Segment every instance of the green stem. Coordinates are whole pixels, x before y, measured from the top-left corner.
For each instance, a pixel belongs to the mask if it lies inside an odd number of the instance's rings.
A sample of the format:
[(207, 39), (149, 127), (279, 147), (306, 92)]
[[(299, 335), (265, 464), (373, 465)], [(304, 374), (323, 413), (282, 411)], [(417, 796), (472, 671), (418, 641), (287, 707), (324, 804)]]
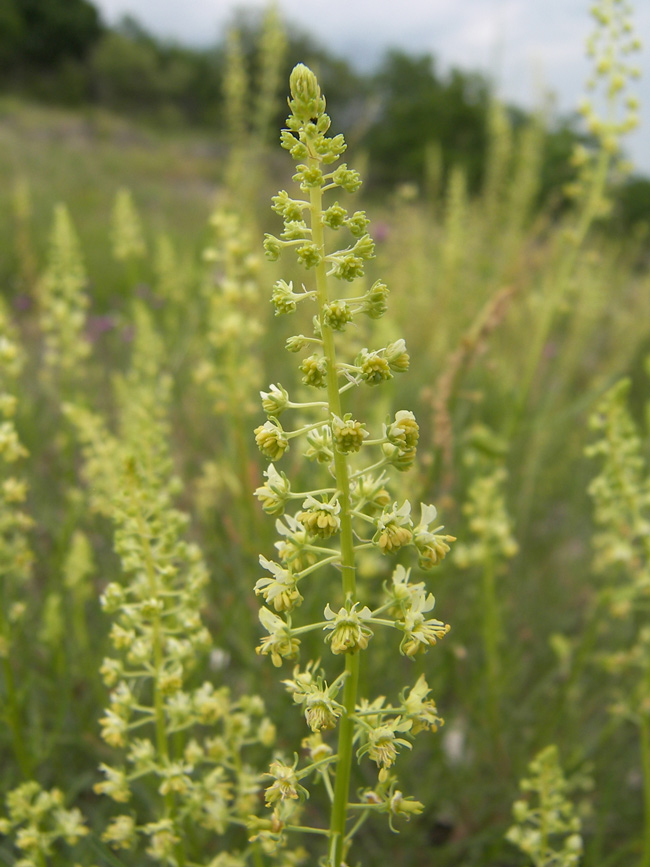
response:
[[(165, 761), (169, 758), (164, 709), (164, 698), (159, 687), (160, 675), (163, 669), (164, 662), (160, 612), (156, 611), (152, 620), (154, 668), (153, 679), (155, 726), (157, 747), (160, 754)], [(155, 600), (159, 595), (159, 589), (155, 571), (155, 566), (148, 533), (142, 512), (138, 509), (137, 520), (139, 533), (143, 541), (145, 560), (145, 566), (151, 595)], [(169, 804), (169, 799), (165, 799)]]
[[(335, 774), (334, 797), (331, 810), (329, 841), (329, 867), (340, 867), (344, 856), (350, 782), (353, 752), (354, 723), (353, 718), (356, 704), (359, 674), (359, 653), (346, 655), (345, 668), (347, 676), (344, 685), (342, 703), (345, 709), (339, 729), (338, 756)], [(329, 300), (325, 259), (324, 231), (322, 209), (322, 189), (313, 187), (310, 191), (310, 203), (312, 240), (321, 252), (321, 262), (315, 271), (324, 356), (326, 360), (328, 405), (330, 416), (343, 417), (340, 393), (333, 331), (324, 321), (323, 309)], [(334, 463), (336, 487), (340, 491), (341, 553), (341, 571), (343, 595), (345, 600), (353, 604), (356, 600), (356, 583), (354, 542), (350, 498), (350, 476), (346, 456), (334, 449)], [(317, 167), (318, 161), (310, 157), (310, 166)]]
[(644, 804), (643, 815), (644, 813), (644, 834), (643, 855), (640, 863), (640, 867), (650, 867), (650, 722), (647, 713), (643, 713), (640, 728), (640, 738), (642, 761)]
[(487, 557), (482, 574), (483, 594), (483, 641), (487, 675), (487, 708), (493, 744), (497, 745), (500, 741), (499, 724), (499, 710), (500, 698), (499, 693), (500, 671), (499, 646), (500, 632), (500, 621), (495, 584), (495, 572), (494, 561), (492, 557)]
[[(156, 739), (158, 752), (166, 765), (169, 759), (169, 747), (166, 728), (164, 705), (164, 697), (159, 685), (160, 677), (164, 667), (164, 652), (161, 613), (156, 609), (152, 621), (154, 667), (153, 684)], [(154, 559), (148, 530), (141, 508), (137, 509), (137, 519), (138, 531), (142, 539), (144, 551), (146, 573), (150, 592), (153, 599), (160, 598), (160, 587), (157, 579)], [(165, 810), (165, 815), (176, 821), (174, 816), (175, 810), (174, 795), (170, 792), (164, 796)], [(184, 867), (186, 860), (182, 839), (175, 847), (175, 852), (179, 867)], [(136, 486), (136, 481), (134, 477), (133, 482), (134, 493), (137, 497)]]
[(548, 783), (547, 771), (545, 767), (541, 777), (540, 786), (540, 830), (540, 843), (539, 852), (543, 860), (542, 864), (547, 863), (548, 843), (548, 825), (549, 797), (550, 793)]
[[(584, 208), (578, 220), (572, 237), (568, 242), (571, 246), (562, 252), (558, 271), (555, 277), (555, 288), (544, 303), (542, 311), (542, 326), (538, 330), (532, 352), (528, 352), (528, 364), (523, 380), (523, 387), (512, 418), (509, 433), (511, 440), (519, 431), (526, 412), (530, 392), (540, 359), (554, 323), (557, 310), (574, 275), (583, 244), (594, 221), (597, 217), (599, 204), (605, 189), (611, 158), (608, 152), (602, 148), (599, 155), (591, 188)], [(519, 517), (520, 538), (524, 537), (529, 523), (539, 471), (542, 464), (549, 432), (553, 427), (549, 420), (558, 386), (547, 389), (542, 397), (532, 441), (527, 448), (522, 475), (522, 492), (519, 505)], [(564, 353), (561, 349), (556, 360), (556, 370), (563, 371)]]
[(89, 638), (86, 620), (85, 599), (82, 591), (79, 589), (73, 592), (72, 607), (73, 629), (77, 646), (85, 655), (89, 647)]
[(598, 206), (604, 190), (610, 162), (609, 154), (605, 150), (601, 150), (590, 192), (585, 205), (570, 239), (563, 241), (558, 270), (552, 277), (552, 284), (543, 301), (541, 321), (533, 340), (533, 344), (528, 353), (519, 398), (515, 405), (515, 412), (511, 419), (510, 432), (511, 437), (517, 432), (525, 413), (532, 384), (539, 365), (539, 361), (549, 336), (557, 310), (563, 299), (573, 274), (584, 242), (598, 211)]
[(6, 696), (6, 705), (5, 714), (12, 733), (14, 751), (21, 771), (25, 779), (30, 779), (32, 775), (32, 767), (30, 758), (23, 739), (23, 728), (20, 721), (20, 714), (12, 666), (9, 657), (5, 655), (3, 662)]

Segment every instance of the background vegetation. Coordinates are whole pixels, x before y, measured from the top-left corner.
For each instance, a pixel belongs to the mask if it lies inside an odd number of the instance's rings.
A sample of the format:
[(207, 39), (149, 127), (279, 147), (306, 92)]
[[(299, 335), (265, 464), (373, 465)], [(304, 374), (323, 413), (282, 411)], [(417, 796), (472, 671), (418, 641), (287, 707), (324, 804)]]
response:
[[(367, 206), (378, 250), (367, 279), (383, 278), (391, 289), (384, 339), (405, 336), (412, 360), (410, 374), (367, 409), (378, 421), (408, 405), (421, 423), (420, 449), (407, 485), (438, 506), (446, 527), (460, 542), (432, 580), (437, 611), (454, 629), (426, 661), (393, 658), (364, 674), (370, 691), (396, 695), (406, 679), (425, 671), (446, 726), (417, 745), (402, 771), (409, 791), (427, 806), (398, 836), (370, 822), (359, 832), (359, 854), (368, 866), (393, 861), (415, 867), (514, 867), (528, 862), (504, 837), (521, 777), (535, 752), (554, 742), (575, 789), (589, 867), (644, 866), (644, 778), (637, 734), (648, 703), (620, 713), (620, 695), (637, 694), (638, 674), (603, 658), (631, 647), (648, 611), (626, 608), (610, 590), (647, 571), (647, 552), (593, 559), (597, 523), (588, 487), (602, 468), (584, 449), (601, 435), (587, 425), (603, 397), (623, 376), (630, 381), (621, 399), (638, 431), (638, 488), (648, 490), (650, 302), (648, 181), (608, 174), (607, 196), (594, 180), (570, 196), (565, 186), (581, 179), (576, 143), (598, 150), (598, 137), (580, 137), (571, 123), (558, 126), (494, 103), (485, 80), (457, 71), (439, 74), (430, 58), (391, 53), (374, 76), (365, 76), (291, 29), (278, 80), (300, 59), (318, 68), (329, 109), (348, 136), (350, 165), (368, 166)], [(0, 106), (0, 276), (3, 288), (3, 329), (25, 359), (21, 370), (4, 370), (17, 401), (16, 428), (27, 453), (18, 463), (29, 488), (24, 507), (32, 566), (18, 579), (5, 567), (2, 588), (6, 626), (0, 743), (3, 795), (28, 776), (64, 791), (67, 803), (79, 806), (99, 839), (113, 806), (94, 790), (100, 764), (115, 753), (99, 736), (98, 718), (109, 701), (98, 672), (109, 649), (110, 620), (98, 602), (108, 583), (124, 580), (111, 521), (101, 505), (81, 434), (64, 407), (71, 402), (100, 416), (114, 437), (126, 436), (124, 383), (150, 350), (157, 366), (151, 383), (168, 376), (166, 433), (171, 464), (181, 483), (168, 494), (189, 517), (187, 537), (202, 550), (210, 576), (202, 615), (213, 636), (212, 652), (198, 656), (194, 685), (206, 678), (229, 685), (234, 696), (262, 693), (285, 751), (304, 735), (304, 725), (267, 662), (256, 656), (258, 553), (273, 551), (274, 528), (252, 497), (266, 464), (254, 448), (252, 429), (263, 421), (256, 394), (273, 380), (300, 389), (294, 365), (276, 352), (285, 327), (266, 302), (278, 268), (260, 257), (262, 232), (279, 230), (267, 202), (292, 167), (273, 143), (285, 117), (284, 95), (273, 94), (262, 124), (237, 122), (253, 88), (233, 86), (234, 72), (251, 85), (262, 68), (260, 21), (239, 19), (239, 55), (231, 38), (208, 52), (160, 43), (133, 21), (108, 30), (89, 3), (5, 0), (0, 8), (3, 97)], [(78, 287), (60, 302), (78, 326), (74, 342), (87, 348), (69, 369), (52, 359), (52, 334), (58, 334), (51, 287), (64, 247)], [(246, 324), (230, 344), (217, 331), (224, 311), (213, 307), (243, 255), (247, 290), (229, 301)], [(129, 865), (144, 862), (83, 838), (71, 864)], [(648, 529), (647, 500), (640, 499), (639, 526), (609, 518), (625, 551)], [(52, 233), (55, 207), (65, 201), (78, 244), (56, 242)], [(17, 863), (9, 836), (0, 841), (0, 863)], [(131, 191), (126, 213), (114, 204), (119, 187)], [(144, 785), (136, 797), (145, 812), (155, 797)], [(68, 863), (68, 850), (57, 842), (53, 864)], [(240, 226), (233, 238), (224, 233), (224, 213)], [(206, 864), (221, 844), (206, 838)], [(325, 809), (316, 801), (308, 806), (317, 822)]]
[[(105, 25), (89, 0), (52, 3), (45, 0), (2, 0), (0, 40), (0, 90), (63, 106), (103, 108), (127, 117), (137, 117), (156, 128), (209, 130), (212, 139), (218, 141), (227, 122), (223, 81), (228, 48), (226, 36), (211, 48), (201, 50), (162, 41), (144, 29), (134, 18), (125, 18), (115, 29)], [(458, 69), (439, 71), (433, 57), (390, 50), (373, 73), (361, 74), (350, 60), (335, 56), (309, 34), (285, 24), (287, 40), (281, 71), (284, 81), (297, 62), (306, 62), (317, 71), (332, 110), (349, 142), (367, 153), (369, 188), (382, 191), (399, 182), (427, 183), (439, 160), (443, 177), (454, 162), (464, 165), (470, 190), (477, 192), (485, 169), (490, 88), (487, 78)], [(575, 142), (582, 138), (576, 118), (546, 118), (539, 200), (554, 198), (556, 208), (564, 205), (563, 187), (575, 174), (568, 161)], [(632, 224), (649, 218), (650, 180), (639, 176), (626, 179), (617, 194), (617, 226), (625, 233)], [(239, 33), (248, 76), (255, 81), (260, 61), (255, 49), (260, 37), (261, 17), (252, 12), (240, 11), (231, 24)], [(508, 108), (513, 127), (525, 125), (528, 116), (519, 108)], [(279, 128), (284, 120), (284, 108), (278, 100), (273, 128)]]

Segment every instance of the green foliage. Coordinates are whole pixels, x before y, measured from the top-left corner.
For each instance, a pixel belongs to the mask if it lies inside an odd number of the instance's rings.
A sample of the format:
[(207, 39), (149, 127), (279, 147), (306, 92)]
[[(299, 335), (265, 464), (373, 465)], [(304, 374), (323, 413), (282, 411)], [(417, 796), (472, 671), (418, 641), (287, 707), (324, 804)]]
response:
[(118, 111), (138, 114), (164, 125), (177, 124), (184, 117), (195, 123), (204, 123), (213, 119), (218, 86), (215, 76), (214, 60), (206, 53), (196, 53), (182, 47), (161, 45), (139, 28), (127, 24), (121, 28), (107, 33), (93, 50), (89, 63), (89, 79), (101, 104)]
[(68, 0), (64, 3), (53, 3), (46, 0), (4, 0), (2, 7), (2, 23), (6, 26), (1, 29), (0, 53), (8, 67), (27, 70), (31, 67), (51, 69), (64, 59), (72, 58), (79, 60), (86, 56), (103, 31), (99, 15), (94, 5), (86, 0)]
[(614, 209), (613, 227), (625, 234), (634, 226), (638, 225), (644, 228), (650, 224), (650, 181), (646, 177), (629, 177), (616, 192)]
[(381, 107), (377, 119), (367, 134), (366, 143), (371, 161), (381, 181), (393, 184), (397, 181), (418, 180), (423, 177), (426, 148), (431, 141), (440, 142), (444, 162), (448, 167), (452, 161), (460, 160), (469, 175), (471, 184), (474, 189), (480, 177), (480, 167), (486, 144), (485, 125), (488, 102), (488, 86), (482, 77), (453, 70), (447, 78), (436, 74), (433, 59), (430, 55), (412, 57), (402, 52), (392, 51), (384, 60), (376, 78)]
[[(531, 118), (519, 108), (499, 109), (485, 77), (457, 69), (439, 73), (432, 57), (390, 51), (372, 74), (359, 74), (348, 60), (335, 56), (311, 36), (284, 22), (272, 4), (263, 13), (246, 9), (235, 13), (217, 45), (205, 51), (159, 40), (129, 16), (113, 29), (103, 29), (93, 7), (84, 0), (62, 5), (33, 1), (37, 24), (28, 28), (23, 19), (27, 12), (10, 0), (0, 10), (5, 17), (0, 57), (10, 69), (22, 64), (21, 74), (5, 78), (5, 86), (51, 102), (99, 105), (167, 128), (188, 124), (221, 130), (220, 139), (232, 141), (233, 108), (228, 77), (233, 74), (234, 40), (238, 42), (239, 79), (251, 82), (253, 95), (248, 124), (239, 119), (240, 133), (248, 125), (257, 143), (268, 143), (283, 114), (282, 102), (278, 97), (278, 82), (298, 62), (310, 62), (327, 89), (330, 104), (339, 116), (348, 117), (348, 139), (363, 146), (369, 158), (372, 187), (384, 189), (405, 182), (414, 182), (421, 188), (427, 187), (431, 148), (437, 148), (440, 175), (448, 176), (455, 163), (463, 166), (471, 193), (477, 191), (485, 175), (487, 179), (486, 194), (494, 180), (494, 153), (489, 152), (492, 128), (498, 113), (502, 111), (501, 128), (523, 129)], [(536, 192), (543, 201), (552, 197), (557, 205), (567, 206), (562, 189), (575, 190), (579, 172), (568, 160), (577, 142), (588, 146), (592, 138), (579, 134), (575, 121), (549, 119), (544, 124), (541, 174)], [(625, 223), (647, 218), (647, 208), (639, 206), (625, 186), (616, 199)], [(57, 56), (47, 57), (47, 76), (40, 70), (46, 54), (54, 49)], [(26, 40), (27, 28), (34, 39)]]

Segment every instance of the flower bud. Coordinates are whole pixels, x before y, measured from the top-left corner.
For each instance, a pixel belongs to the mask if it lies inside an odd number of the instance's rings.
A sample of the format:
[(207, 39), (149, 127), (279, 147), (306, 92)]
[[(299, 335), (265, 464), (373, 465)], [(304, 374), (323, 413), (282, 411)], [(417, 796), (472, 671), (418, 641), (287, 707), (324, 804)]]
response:
[(324, 306), (323, 314), (324, 324), (336, 331), (343, 331), (346, 324), (352, 320), (352, 314), (347, 302), (340, 300), (336, 300)]
[(391, 443), (402, 449), (411, 449), (417, 446), (419, 438), (419, 428), (413, 412), (401, 410), (396, 413), (394, 422), (386, 429), (386, 436)]
[(292, 313), (296, 310), (296, 296), (293, 290), (293, 285), (291, 281), (287, 284), (285, 280), (280, 280), (275, 283), (273, 287), (271, 300), (274, 306), (277, 315)]
[(372, 541), (377, 545), (383, 554), (394, 553), (406, 545), (410, 544), (413, 538), (412, 523), (410, 517), (410, 503), (406, 501), (399, 509), (395, 503), (392, 509), (383, 513), (376, 521), (377, 530)]
[(319, 265), (322, 259), (320, 251), (317, 245), (311, 242), (307, 242), (296, 250), (296, 254), (299, 261), (306, 269), (310, 269)]
[(338, 229), (342, 227), (346, 221), (347, 215), (346, 209), (341, 206), (336, 202), (323, 212), (323, 220), (326, 225), (333, 229)]
[(263, 473), (267, 480), (263, 486), (258, 487), (253, 495), (257, 497), (266, 513), (272, 515), (278, 515), (283, 514), (288, 497), (290, 493), (290, 484), (287, 476), (283, 473), (278, 473), (273, 464), (270, 464), (267, 470)]
[(364, 211), (356, 211), (346, 222), (351, 233), (356, 237), (361, 237), (364, 233), (370, 221), (368, 219)]
[(297, 335), (289, 337), (286, 341), (285, 346), (287, 351), (292, 352), (297, 352), (304, 348), (307, 344), (307, 340), (304, 335)]
[(344, 189), (348, 192), (353, 193), (359, 189), (362, 183), (359, 173), (353, 170), (348, 169), (347, 164), (343, 163), (334, 171), (332, 178), (333, 182)]
[(281, 385), (271, 384), (269, 393), (260, 392), (263, 410), (270, 416), (278, 416), (287, 408), (289, 401), (289, 396), (287, 391)]
[(254, 432), (257, 445), (264, 456), (270, 460), (275, 461), (282, 457), (289, 447), (289, 443), (280, 425), (269, 420), (263, 425), (256, 428)]
[(263, 245), (265, 252), (266, 258), (272, 261), (278, 261), (283, 245), (275, 236), (267, 233), (264, 239)]
[(353, 653), (360, 649), (365, 649), (373, 633), (362, 621), (371, 617), (371, 613), (367, 605), (360, 612), (356, 611), (358, 603), (354, 603), (350, 608), (342, 607), (336, 614), (327, 603), (324, 614), (327, 621), (332, 621), (323, 628), (330, 631), (325, 640), (329, 642), (333, 654)]
[(336, 278), (350, 282), (359, 277), (363, 276), (364, 270), (363, 259), (351, 252), (337, 257), (333, 269), (333, 273)]
[(289, 106), (294, 117), (305, 123), (309, 122), (312, 118), (318, 118), (325, 111), (325, 101), (322, 97), (316, 76), (306, 65), (299, 63), (294, 68), (290, 76), (290, 90), (292, 98), (289, 102)]
[(324, 388), (326, 384), (327, 367), (326, 360), (323, 356), (313, 355), (304, 359), (300, 365), (300, 369), (303, 373), (302, 382), (317, 388)]
[(352, 419), (351, 414), (346, 414), (343, 420), (334, 414), (332, 420), (332, 435), (334, 444), (336, 449), (343, 454), (348, 454), (359, 451), (364, 441), (369, 435), (363, 423)]
[(367, 384), (372, 386), (377, 385), (392, 378), (392, 374), (390, 368), (388, 360), (377, 352), (370, 352), (366, 349), (362, 349), (354, 362), (360, 369), (360, 373), (362, 378)]
[(308, 535), (322, 539), (328, 539), (340, 530), (340, 520), (338, 516), (341, 508), (339, 502), (331, 503), (320, 502), (309, 496), (303, 504), (303, 510), (296, 515), (296, 519), (303, 525)]
[(406, 350), (406, 345), (404, 340), (400, 338), (399, 340), (388, 345), (385, 351), (385, 355), (391, 370), (394, 372), (405, 372), (409, 369), (410, 358)]
[(123, 849), (127, 850), (132, 848), (136, 840), (136, 830), (135, 821), (132, 816), (126, 815), (121, 815), (112, 819), (102, 835), (102, 841), (109, 844), (113, 849)]

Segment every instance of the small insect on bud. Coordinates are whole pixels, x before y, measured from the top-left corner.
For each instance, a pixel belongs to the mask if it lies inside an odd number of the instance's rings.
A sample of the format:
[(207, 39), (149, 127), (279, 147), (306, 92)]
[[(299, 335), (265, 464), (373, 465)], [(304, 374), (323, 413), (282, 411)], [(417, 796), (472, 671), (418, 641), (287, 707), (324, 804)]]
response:
[(322, 115), (325, 109), (325, 101), (322, 97), (316, 76), (305, 64), (296, 64), (290, 76), (290, 90), (292, 98), (289, 102), (290, 110), (295, 117), (303, 122), (307, 122)]

